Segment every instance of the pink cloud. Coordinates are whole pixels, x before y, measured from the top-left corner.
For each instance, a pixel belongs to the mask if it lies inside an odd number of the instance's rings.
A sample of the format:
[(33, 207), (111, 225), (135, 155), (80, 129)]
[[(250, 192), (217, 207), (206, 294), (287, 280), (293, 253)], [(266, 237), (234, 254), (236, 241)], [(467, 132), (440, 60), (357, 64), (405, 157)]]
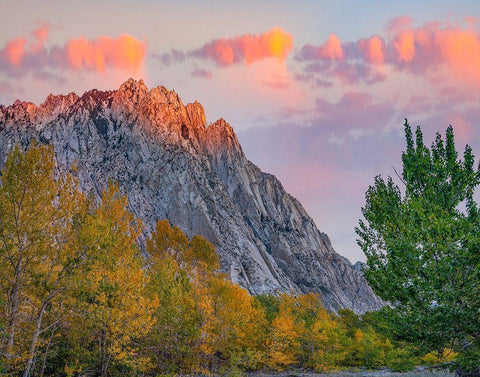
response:
[[(297, 60), (305, 62), (330, 62), (338, 66), (334, 68), (324, 69), (323, 73), (330, 73), (336, 70), (338, 78), (345, 82), (342, 78), (351, 74), (352, 66), (344, 63), (371, 65), (373, 70), (378, 70), (381, 65), (389, 66), (399, 71), (403, 71), (424, 76), (432, 81), (449, 79), (478, 87), (480, 81), (480, 25), (470, 20), (465, 28), (455, 27), (448, 23), (430, 22), (420, 27), (413, 28), (409, 17), (399, 17), (389, 22), (386, 27), (388, 39), (377, 36), (361, 39), (355, 42), (342, 42), (332, 34), (327, 41), (318, 46), (305, 45), (297, 56)], [(370, 80), (371, 84), (380, 80)], [(312, 71), (307, 66), (305, 71)]]
[(340, 40), (335, 34), (331, 34), (326, 42), (319, 46), (306, 45), (302, 47), (300, 54), (305, 60), (342, 60), (344, 57), (344, 51)]
[(469, 87), (477, 88), (480, 83), (480, 72), (478, 68), (480, 64), (480, 31), (469, 28), (465, 29), (458, 27), (443, 27), (438, 23), (431, 23), (422, 27), (406, 29), (396, 34), (392, 40), (392, 47), (390, 53), (390, 62), (396, 69), (425, 76), (433, 82), (451, 80)]
[(357, 63), (350, 63), (344, 62), (338, 65), (331, 71), (333, 75), (339, 79), (344, 84), (354, 84), (358, 82), (362, 81), (367, 84), (372, 84), (385, 81), (387, 76), (377, 71), (369, 65), (365, 64)]
[[(347, 62), (349, 61), (335, 62), (328, 61), (324, 62), (319, 62), (311, 63), (305, 66), (304, 69), (306, 76), (312, 79), (315, 78), (313, 74), (320, 74), (329, 80), (316, 77), (320, 82), (331, 83), (330, 79), (335, 78), (343, 84), (349, 85), (363, 82), (367, 84), (372, 84), (384, 81), (386, 80), (387, 76), (375, 69), (372, 65), (359, 61)], [(303, 78), (300, 74), (299, 78)]]
[(464, 117), (460, 115), (459, 115), (451, 117), (451, 122), (454, 128), (454, 132), (456, 137), (460, 142), (464, 143), (468, 143), (468, 142), (472, 136), (472, 126), (468, 120)]
[(333, 103), (321, 98), (316, 99), (315, 118), (313, 123), (322, 127), (322, 130), (328, 133), (333, 134), (340, 139), (344, 138), (347, 135), (351, 135), (351, 131), (355, 129), (359, 130), (363, 133), (375, 133), (383, 129), (391, 122), (395, 115), (396, 111), (393, 103), (389, 101), (376, 104), (370, 94), (363, 92), (346, 92), (338, 102)]
[(82, 37), (68, 40), (63, 46), (56, 45), (48, 49), (44, 46), (48, 39), (50, 25), (43, 25), (32, 32), (33, 40), (25, 38), (17, 38), (7, 42), (0, 52), (0, 69), (15, 77), (21, 77), (31, 72), (35, 73), (37, 77), (45, 77), (52, 73), (48, 70), (76, 70), (93, 71), (104, 74), (107, 69), (120, 70), (135, 75), (139, 71), (145, 57), (146, 44), (127, 34), (123, 34), (116, 38), (101, 36), (92, 40), (88, 40)]
[(480, 147), (480, 128), (478, 127), (480, 114), (480, 110), (477, 105), (461, 110), (455, 110), (450, 107), (443, 106), (443, 109), (435, 109), (431, 116), (428, 116), (422, 121), (423, 129), (429, 129), (432, 136), (437, 131), (442, 131), (446, 129), (447, 125), (452, 125), (457, 143), (457, 147), (462, 150), (464, 145), (468, 144), (472, 147), (475, 154), (478, 158)]
[(278, 27), (275, 27), (268, 32), (258, 35), (247, 34), (232, 38), (225, 38), (214, 40), (204, 45), (190, 54), (195, 57), (205, 59), (210, 59), (220, 66), (230, 66), (230, 65), (243, 62), (248, 65), (260, 60), (268, 58), (276, 58), (283, 61), (293, 49), (293, 37), (282, 29)]
[(42, 49), (43, 49), (45, 43), (48, 39), (50, 29), (50, 25), (48, 24), (43, 24), (42, 26), (38, 28), (33, 31), (33, 34), (36, 40), (36, 42), (31, 48), (32, 51), (38, 51)]

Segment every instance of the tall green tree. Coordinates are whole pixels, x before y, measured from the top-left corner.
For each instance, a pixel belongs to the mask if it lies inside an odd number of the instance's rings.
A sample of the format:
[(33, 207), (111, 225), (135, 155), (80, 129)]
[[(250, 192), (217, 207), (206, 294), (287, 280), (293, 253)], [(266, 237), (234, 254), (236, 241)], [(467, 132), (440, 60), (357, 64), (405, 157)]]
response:
[(467, 371), (480, 366), (480, 233), (479, 211), (474, 195), (479, 183), (479, 170), (474, 165), (474, 157), (471, 149), (467, 144), (461, 160), (457, 154), (452, 126), (447, 128), (445, 140), (438, 133), (430, 148), (424, 144), (422, 130), (418, 127), (414, 135), (406, 119), (405, 121), (406, 150), (402, 155), (403, 169), (400, 187), (390, 178), (375, 177), (375, 181), (366, 194), (366, 203), (362, 210), (364, 218), (356, 229), (359, 244), (367, 258), (366, 278), (376, 293), (391, 304), (392, 321), (396, 334), (418, 342), (426, 347), (438, 349), (453, 348), (461, 352), (459, 360), (460, 367)]

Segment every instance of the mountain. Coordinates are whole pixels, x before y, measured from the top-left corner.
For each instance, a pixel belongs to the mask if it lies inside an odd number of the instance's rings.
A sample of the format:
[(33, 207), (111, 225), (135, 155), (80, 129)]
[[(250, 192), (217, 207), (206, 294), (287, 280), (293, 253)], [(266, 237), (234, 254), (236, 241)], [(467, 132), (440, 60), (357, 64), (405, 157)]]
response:
[(32, 140), (53, 145), (58, 166), (65, 170), (76, 164), (75, 172), (85, 193), (91, 190), (98, 196), (111, 179), (117, 181), (122, 192), (128, 194), (130, 210), (145, 223), (145, 235), (151, 232), (157, 219), (167, 218), (189, 235), (201, 234), (215, 245), (221, 258), (222, 268), (231, 278), (254, 294), (269, 292), (318, 292), (321, 296), (325, 307), (331, 310), (347, 307), (360, 313), (381, 307), (382, 302), (376, 297), (360, 272), (353, 268), (349, 261), (335, 252), (327, 235), (319, 231), (300, 203), (285, 191), (280, 182), (272, 175), (263, 172), (246, 158), (232, 128), (225, 120), (221, 119), (207, 126), (203, 107), (197, 102), (184, 105), (176, 93), (160, 86), (148, 91), (142, 80), (129, 79), (116, 91), (91, 90), (80, 97), (73, 93), (55, 96), (51, 95), (38, 107), (32, 103), (16, 101), (11, 107), (0, 106), (0, 156), (1, 162), (16, 143), (26, 147)]

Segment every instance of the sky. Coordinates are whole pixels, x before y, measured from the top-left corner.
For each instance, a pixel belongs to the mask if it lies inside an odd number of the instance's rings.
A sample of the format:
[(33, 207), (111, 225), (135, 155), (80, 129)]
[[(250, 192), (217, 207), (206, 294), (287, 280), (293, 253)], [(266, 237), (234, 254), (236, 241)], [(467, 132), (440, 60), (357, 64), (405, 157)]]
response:
[(356, 242), (355, 227), (360, 219), (366, 191), (377, 174), (396, 176), (401, 170), (401, 154), (404, 149), (403, 122), (406, 117), (412, 126), (421, 126), (427, 142), (433, 140), (436, 132), (444, 133), (448, 125), (453, 125), (459, 152), (468, 143), (480, 155), (480, 1), (408, 1), (343, 1), (339, 0), (295, 1), (125, 1), (31, 1), (0, 1), (0, 104), (9, 105), (19, 99), (41, 104), (48, 94), (82, 93), (90, 89), (115, 89), (129, 77), (142, 78), (149, 87), (162, 85), (177, 92), (185, 104), (196, 100), (203, 104), (208, 123), (223, 117), (233, 126), (248, 158), (263, 170), (276, 175), (288, 191), (302, 203), (321, 231), (328, 234), (336, 251), (353, 261), (366, 259)]

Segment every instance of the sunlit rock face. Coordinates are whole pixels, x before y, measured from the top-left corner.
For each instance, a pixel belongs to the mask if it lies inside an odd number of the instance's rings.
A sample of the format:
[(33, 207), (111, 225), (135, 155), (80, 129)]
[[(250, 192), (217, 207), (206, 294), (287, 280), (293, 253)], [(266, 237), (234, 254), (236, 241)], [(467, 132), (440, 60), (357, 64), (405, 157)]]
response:
[(16, 143), (25, 147), (32, 141), (53, 145), (59, 167), (69, 170), (73, 164), (83, 190), (99, 196), (110, 180), (117, 181), (122, 192), (128, 194), (130, 210), (145, 223), (145, 237), (153, 230), (156, 220), (166, 218), (190, 235), (201, 234), (215, 245), (221, 258), (222, 269), (235, 281), (254, 294), (284, 292), (315, 292), (320, 295), (326, 308), (336, 310), (346, 307), (361, 313), (378, 308), (383, 304), (373, 293), (360, 272), (352, 267), (349, 261), (335, 252), (327, 235), (319, 231), (300, 203), (285, 191), (280, 182), (272, 175), (263, 172), (246, 158), (232, 128), (225, 120), (221, 119), (207, 126), (203, 107), (198, 103), (184, 105), (177, 94), (162, 87), (148, 89), (143, 82), (130, 79), (117, 90), (104, 92), (92, 90), (80, 97), (72, 93), (65, 96), (49, 96), (39, 108), (33, 104), (19, 101), (8, 107), (0, 106), (0, 156), (2, 160)]

